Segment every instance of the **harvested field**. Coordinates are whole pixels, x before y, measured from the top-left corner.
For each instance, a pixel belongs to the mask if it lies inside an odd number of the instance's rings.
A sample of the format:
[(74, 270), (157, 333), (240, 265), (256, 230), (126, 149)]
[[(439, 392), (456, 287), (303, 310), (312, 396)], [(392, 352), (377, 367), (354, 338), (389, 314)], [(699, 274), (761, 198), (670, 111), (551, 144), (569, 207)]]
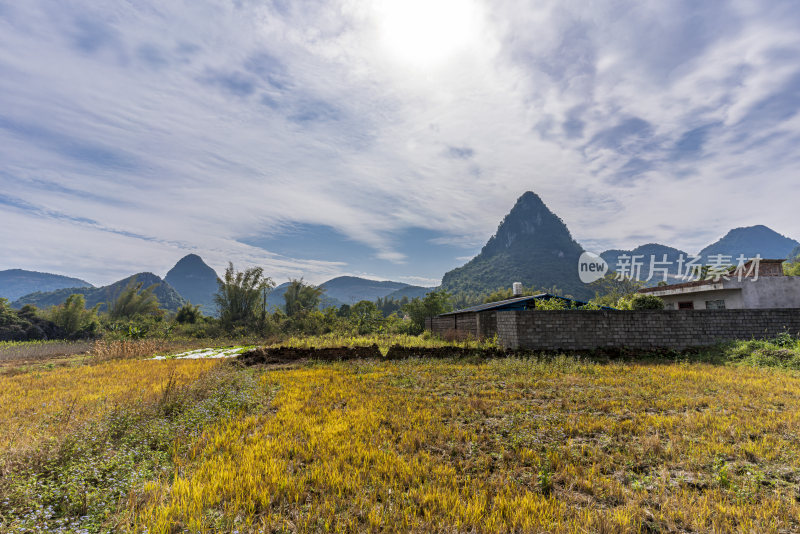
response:
[(800, 411), (800, 373), (738, 364), (614, 361), (603, 363), (568, 356), (526, 357), (475, 347), (391, 347), (382, 355), (379, 347), (355, 345), (347, 348), (274, 347), (247, 352), (238, 360), (116, 360), (0, 377), (0, 414), (4, 431), (0, 433), (0, 531), (21, 532), (58, 530), (97, 532), (522, 532), (800, 532)]
[(192, 450), (182, 476), (148, 485), (146, 502), (136, 511), (136, 527), (150, 531), (334, 532), (787, 532), (800, 530), (800, 456), (796, 439), (800, 432), (800, 412), (792, 408), (800, 401), (800, 378), (769, 370), (701, 364), (595, 364), (564, 357), (545, 360), (510, 358), (476, 361), (413, 359), (395, 361), (363, 360), (316, 364), (308, 368), (266, 370), (261, 379), (264, 389), (278, 392), (269, 411), (226, 422), (207, 432)]

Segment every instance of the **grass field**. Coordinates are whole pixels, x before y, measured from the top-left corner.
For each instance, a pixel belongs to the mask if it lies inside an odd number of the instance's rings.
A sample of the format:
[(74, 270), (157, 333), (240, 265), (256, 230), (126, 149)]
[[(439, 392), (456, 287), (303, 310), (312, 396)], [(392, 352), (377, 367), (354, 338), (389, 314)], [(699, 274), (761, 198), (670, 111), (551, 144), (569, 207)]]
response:
[(0, 531), (267, 532), (790, 532), (800, 530), (800, 411), (800, 375), (793, 370), (700, 363), (597, 363), (563, 356), (473, 360), (358, 361), (334, 364), (303, 363), (288, 367), (243, 369), (220, 360), (125, 360), (0, 377)]

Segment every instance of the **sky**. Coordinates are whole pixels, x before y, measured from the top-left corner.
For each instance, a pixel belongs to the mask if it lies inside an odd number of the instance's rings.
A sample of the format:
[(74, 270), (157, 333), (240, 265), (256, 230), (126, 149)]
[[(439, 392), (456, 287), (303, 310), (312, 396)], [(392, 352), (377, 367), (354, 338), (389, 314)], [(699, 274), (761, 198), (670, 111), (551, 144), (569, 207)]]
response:
[(596, 252), (657, 242), (695, 252), (735, 227), (761, 224), (800, 240), (800, 5), (795, 1), (619, 1), (599, 2), (491, 0), (278, 0), (266, 1), (0, 0), (0, 269), (21, 268), (77, 276), (97, 285), (148, 270), (162, 276), (182, 256), (196, 252), (220, 273), (230, 260), (238, 268), (259, 264), (278, 283), (300, 276), (316, 284), (342, 274), (436, 286), (444, 273), (476, 255), (518, 197), (528, 190), (538, 193), (585, 248)]

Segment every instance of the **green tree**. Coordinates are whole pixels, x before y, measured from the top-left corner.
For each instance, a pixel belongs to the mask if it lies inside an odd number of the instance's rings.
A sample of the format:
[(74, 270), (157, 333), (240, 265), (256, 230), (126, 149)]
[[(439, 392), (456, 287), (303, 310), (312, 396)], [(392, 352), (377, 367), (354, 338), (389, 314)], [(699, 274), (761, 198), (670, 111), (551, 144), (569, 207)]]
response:
[(311, 311), (315, 309), (319, 306), (324, 289), (319, 287), (304, 283), (302, 279), (291, 280), (284, 295), (286, 315), (291, 318)]
[(599, 307), (605, 306), (610, 307), (619, 307), (618, 304), (622, 299), (627, 299), (636, 293), (636, 291), (644, 286), (643, 282), (626, 279), (616, 280), (616, 273), (608, 273), (602, 278), (588, 285), (595, 291), (595, 297), (589, 302), (593, 305)]
[(450, 294), (444, 290), (430, 292), (422, 299), (417, 297), (412, 300), (403, 308), (403, 312), (407, 314), (412, 322), (414, 331), (419, 334), (424, 330), (426, 318), (433, 317), (442, 313), (452, 311), (452, 306), (450, 302)]
[(87, 310), (85, 306), (85, 298), (83, 294), (71, 294), (63, 304), (52, 307), (41, 314), (46, 318), (61, 328), (70, 337), (94, 337), (98, 332), (100, 326), (97, 314), (99, 304), (92, 308)]
[(180, 308), (176, 314), (175, 321), (182, 324), (195, 324), (202, 316), (198, 305), (193, 305), (188, 302)]
[(793, 254), (788, 261), (786, 261), (783, 265), (784, 274), (788, 276), (800, 276), (800, 246), (791, 254)]
[(351, 307), (350, 314), (350, 319), (353, 323), (356, 329), (358, 334), (368, 334), (376, 332), (380, 327), (384, 319), (383, 314), (376, 304), (370, 301), (362, 300)]
[[(512, 288), (505, 288), (501, 287), (483, 297), (482, 302), (485, 303), (490, 303), (515, 298)], [(539, 290), (533, 287), (523, 287), (519, 297), (526, 296), (532, 296), (546, 291)], [(558, 294), (561, 292), (555, 289), (548, 292), (552, 294)]]
[(660, 297), (652, 295), (638, 293), (622, 299), (621, 298), (617, 305), (618, 309), (637, 310), (660, 310), (664, 309), (664, 302)]
[(512, 288), (498, 288), (498, 289), (490, 293), (483, 298), (483, 303), (488, 303), (497, 302), (510, 299), (513, 297), (513, 292)]
[(800, 276), (800, 260), (792, 263), (784, 265), (784, 271), (787, 276)]
[(143, 284), (132, 280), (113, 302), (108, 304), (109, 312), (109, 317), (114, 320), (121, 319), (129, 319), (137, 316), (156, 315), (160, 313), (159, 303), (154, 291), (157, 286), (155, 284), (143, 290), (142, 289)]
[(540, 310), (567, 310), (572, 308), (570, 302), (562, 299), (554, 298), (548, 299), (537, 299), (535, 303), (535, 309)]
[(217, 280), (218, 290), (214, 297), (220, 319), (225, 328), (229, 329), (238, 326), (255, 326), (260, 316), (264, 315), (264, 302), (266, 293), (273, 288), (275, 284), (269, 277), (265, 277), (261, 267), (252, 267), (242, 271), (236, 271), (232, 263), (229, 263), (223, 278)]

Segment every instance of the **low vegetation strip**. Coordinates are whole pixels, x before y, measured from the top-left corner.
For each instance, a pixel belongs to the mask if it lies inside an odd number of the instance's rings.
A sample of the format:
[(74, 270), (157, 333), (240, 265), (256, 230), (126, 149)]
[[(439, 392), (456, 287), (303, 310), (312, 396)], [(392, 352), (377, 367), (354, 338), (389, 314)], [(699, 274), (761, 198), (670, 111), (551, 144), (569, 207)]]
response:
[(796, 438), (800, 429), (800, 413), (791, 408), (800, 400), (800, 378), (791, 373), (745, 367), (686, 364), (591, 363), (564, 357), (545, 359), (506, 358), (481, 361), (410, 359), (399, 361), (361, 360), (278, 370), (265, 369), (259, 383), (265, 392), (277, 392), (269, 411), (223, 422), (205, 432), (182, 461), (185, 467), (176, 478), (151, 482), (132, 510), (135, 531), (342, 532), (391, 531), (442, 532), (781, 532), (798, 530), (800, 467)]
[(419, 336), (402, 334), (385, 334), (347, 335), (331, 333), (317, 336), (292, 336), (286, 339), (282, 339), (266, 346), (269, 348), (282, 347), (320, 349), (320, 348), (361, 347), (370, 347), (377, 344), (382, 354), (386, 354), (391, 346), (396, 345), (408, 348), (451, 348), (455, 347), (468, 348), (496, 348), (494, 339), (467, 339), (456, 341), (446, 340), (426, 332)]
[(241, 354), (236, 360), (246, 365), (288, 363), (303, 360), (340, 361), (374, 358), (383, 358), (377, 344), (369, 347), (326, 347), (320, 348), (282, 347), (257, 348)]
[(492, 348), (463, 347), (459, 346), (439, 347), (409, 347), (398, 345), (391, 345), (384, 355), (376, 343), (371, 346), (307, 348), (303, 347), (288, 347), (284, 346), (259, 348), (244, 352), (236, 360), (246, 365), (289, 363), (302, 360), (335, 361), (344, 361), (360, 359), (374, 359), (397, 360), (411, 358), (430, 358), (435, 359), (459, 357), (492, 358), (510, 356), (513, 352)]

